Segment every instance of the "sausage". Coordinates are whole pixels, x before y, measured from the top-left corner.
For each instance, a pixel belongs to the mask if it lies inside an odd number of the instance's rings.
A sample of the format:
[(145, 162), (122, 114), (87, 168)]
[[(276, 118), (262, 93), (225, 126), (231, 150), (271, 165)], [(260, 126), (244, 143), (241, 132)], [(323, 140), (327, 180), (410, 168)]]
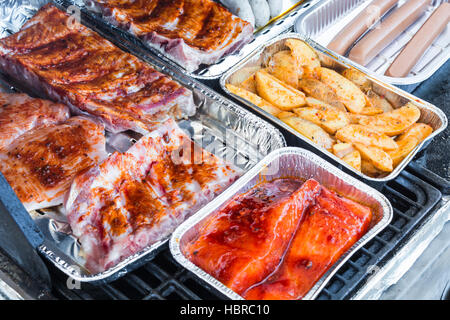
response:
[(433, 13), (424, 24), (403, 49), (388, 69), (385, 74), (392, 77), (404, 77), (408, 75), (411, 70), (426, 50), (441, 33), (446, 27), (450, 19), (450, 3), (446, 2), (440, 5)]
[(360, 65), (366, 65), (380, 52), (400, 34), (419, 18), (430, 4), (432, 0), (410, 0), (397, 9), (391, 14), (376, 28), (371, 31), (353, 47), (349, 54), (349, 58)]
[(267, 1), (270, 8), (270, 13), (272, 18), (279, 16), (282, 12), (283, 6), (283, 1), (279, 0), (269, 0)]
[(258, 28), (264, 26), (269, 22), (270, 18), (270, 9), (267, 1), (265, 0), (249, 0), (249, 3), (252, 9), (253, 13), (255, 17), (255, 26)]
[(338, 33), (328, 45), (327, 48), (339, 54), (344, 55), (348, 48), (365, 32), (391, 8), (398, 3), (398, 0), (375, 0)]
[(230, 12), (242, 19), (248, 22), (254, 27), (255, 25), (255, 17), (254, 15), (251, 7), (248, 0), (221, 0), (221, 3), (230, 10)]

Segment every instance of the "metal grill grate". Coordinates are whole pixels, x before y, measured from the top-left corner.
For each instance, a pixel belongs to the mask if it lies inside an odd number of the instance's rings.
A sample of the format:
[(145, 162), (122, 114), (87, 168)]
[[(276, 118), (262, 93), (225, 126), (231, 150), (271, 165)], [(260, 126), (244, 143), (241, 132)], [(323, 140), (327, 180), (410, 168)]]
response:
[[(358, 251), (337, 273), (319, 295), (318, 299), (348, 299), (367, 279), (370, 275), (371, 268), (383, 265), (385, 261), (391, 257), (395, 248), (398, 248), (436, 204), (441, 198), (441, 192), (412, 173), (406, 170), (396, 179), (386, 184), (381, 191), (392, 203), (394, 210), (394, 216), (391, 224), (370, 242)], [(194, 275), (177, 264), (166, 247), (163, 251), (156, 256), (152, 261), (139, 269), (108, 285), (98, 286), (83, 284), (81, 289), (68, 289), (66, 282), (61, 273), (52, 269), (54, 289), (52, 294), (61, 299), (220, 299), (225, 298)]]

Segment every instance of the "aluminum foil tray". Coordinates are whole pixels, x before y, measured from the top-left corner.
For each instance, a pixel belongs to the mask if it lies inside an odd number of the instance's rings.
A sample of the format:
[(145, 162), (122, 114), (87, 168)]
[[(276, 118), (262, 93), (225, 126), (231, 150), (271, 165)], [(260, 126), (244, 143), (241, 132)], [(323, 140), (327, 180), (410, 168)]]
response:
[(235, 54), (226, 56), (213, 65), (203, 65), (194, 72), (189, 72), (159, 51), (149, 46), (130, 33), (119, 28), (102, 18), (101, 14), (89, 7), (81, 0), (54, 0), (55, 3), (65, 7), (69, 7), (75, 5), (88, 17), (102, 28), (112, 35), (121, 39), (126, 39), (135, 43), (153, 54), (170, 66), (179, 70), (186, 75), (198, 79), (209, 80), (218, 79), (222, 74), (251, 53), (254, 49), (263, 44), (272, 38), (284, 32), (293, 26), (297, 18), (310, 6), (315, 3), (319, 0), (305, 0), (301, 1), (295, 0), (278, 0), (287, 2), (284, 8), (288, 9), (291, 8), (288, 12), (272, 20), (268, 25), (257, 30), (254, 34), (254, 39)]
[[(393, 179), (402, 171), (418, 152), (447, 127), (448, 120), (444, 112), (435, 106), (412, 95), (369, 74), (364, 70), (354, 65), (350, 64), (340, 56), (335, 55), (319, 44), (309, 39), (302, 35), (294, 33), (285, 33), (274, 38), (224, 74), (220, 80), (220, 84), (223, 90), (251, 108), (315, 148), (364, 179), (377, 182), (385, 182)], [(279, 51), (289, 49), (284, 45), (285, 39), (293, 38), (303, 40), (318, 52), (322, 65), (340, 71), (352, 67), (363, 72), (372, 84), (374, 92), (386, 98), (396, 108), (402, 106), (408, 102), (413, 102), (421, 111), (421, 115), (420, 122), (430, 125), (434, 129), (433, 133), (429, 136), (421, 143), (390, 173), (383, 177), (373, 178), (358, 171), (324, 148), (320, 147), (274, 116), (268, 113), (244, 99), (231, 93), (224, 85), (228, 83), (236, 85), (246, 79), (257, 70), (263, 66), (269, 57)]]
[(393, 210), (391, 204), (381, 193), (338, 169), (311, 152), (298, 148), (289, 147), (274, 151), (266, 157), (230, 187), (215, 199), (178, 227), (172, 236), (169, 245), (174, 258), (187, 269), (231, 299), (242, 299), (242, 297), (192, 263), (186, 256), (185, 248), (187, 244), (196, 239), (205, 221), (236, 195), (244, 193), (262, 181), (269, 181), (282, 177), (292, 177), (304, 180), (313, 178), (326, 187), (341, 195), (373, 208), (373, 219), (368, 231), (346, 252), (338, 260), (315, 284), (305, 296), (305, 300), (314, 299), (343, 264), (359, 249), (390, 223), (393, 215)]
[[(448, 2), (448, 0), (433, 0), (431, 5), (425, 13), (393, 42), (379, 54), (365, 67), (360, 67), (364, 72), (377, 74), (380, 80), (388, 83), (405, 86), (419, 83), (427, 79), (445, 63), (450, 57), (450, 26), (447, 27), (424, 54), (408, 75), (402, 78), (385, 76), (384, 74), (395, 58), (438, 6), (443, 2)], [(297, 19), (294, 27), (295, 31), (309, 38), (326, 47), (337, 34), (341, 30), (372, 2), (369, 0), (322, 0), (312, 6)], [(407, 0), (399, 0), (398, 5), (402, 5)], [(352, 64), (351, 60), (344, 59), (347, 63)]]
[[(196, 142), (207, 150), (222, 158), (232, 162), (238, 167), (246, 171), (253, 167), (256, 163), (273, 150), (284, 147), (286, 143), (280, 132), (271, 125), (249, 112), (214, 92), (205, 86), (176, 71), (171, 70), (164, 65), (155, 60), (144, 51), (135, 50), (131, 43), (122, 42), (118, 45), (134, 54), (161, 72), (167, 74), (180, 83), (193, 91), (197, 112), (195, 116), (178, 122), (179, 126)], [(34, 211), (30, 213), (46, 239), (38, 249), (40, 253), (64, 273), (78, 281), (99, 284), (115, 280), (151, 259), (168, 239), (156, 243), (137, 254), (130, 257), (104, 272), (96, 274), (90, 274), (84, 267), (84, 261), (80, 253), (81, 247), (76, 238), (72, 235), (70, 227), (62, 214), (62, 206), (44, 210)], [(9, 8), (2, 7), (0, 13), (8, 11), (8, 18), (0, 16), (0, 35), (5, 36), (17, 31), (46, 1), (27, 2), (11, 1)], [(107, 151), (111, 153), (115, 151), (124, 152), (141, 136), (134, 133), (124, 133), (114, 134), (106, 132)], [(17, 90), (40, 96), (40, 92), (32, 92), (27, 88), (6, 77), (0, 77), (0, 89), (8, 91)]]

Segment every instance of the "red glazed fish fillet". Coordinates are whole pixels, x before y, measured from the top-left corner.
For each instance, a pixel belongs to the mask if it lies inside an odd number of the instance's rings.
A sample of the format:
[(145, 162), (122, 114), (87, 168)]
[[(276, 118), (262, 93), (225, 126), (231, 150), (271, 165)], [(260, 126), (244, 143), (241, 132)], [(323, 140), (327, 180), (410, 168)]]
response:
[(46, 100), (33, 98), (25, 94), (11, 93), (4, 93), (0, 92), (0, 149), (12, 143), (17, 137), (34, 128), (41, 126), (62, 122), (69, 118), (69, 110), (67, 106)]
[(253, 38), (253, 28), (249, 23), (233, 15), (221, 5), (211, 0), (168, 0), (164, 1), (158, 0), (85, 0), (89, 5), (101, 10), (105, 19), (139, 37), (149, 46), (155, 48), (171, 58), (189, 71), (194, 71), (202, 64), (210, 64), (214, 63), (224, 56), (237, 51)]
[(63, 12), (52, 5), (48, 3), (15, 34), (0, 40), (0, 67), (12, 77), (30, 86), (37, 92), (45, 92), (47, 96), (53, 100), (62, 102), (70, 106), (72, 111), (77, 114), (88, 114), (96, 117), (104, 123), (107, 130), (113, 132), (132, 130), (145, 134), (152, 130), (170, 117), (181, 118), (193, 115), (195, 111), (192, 92), (133, 56), (123, 51), (91, 30), (76, 22)]
[(313, 286), (320, 278), (339, 258), (344, 253), (366, 232), (372, 218), (372, 213), (369, 208), (347, 199), (339, 196), (323, 187), (320, 194), (316, 199), (316, 204), (309, 208), (296, 234), (280, 268), (272, 275), (262, 283), (248, 290), (243, 296), (250, 300), (282, 300), (301, 299)]
[(20, 136), (12, 143), (0, 150), (0, 170), (28, 211), (57, 205), (63, 202), (64, 196), (75, 176), (106, 157), (104, 130), (103, 126), (83, 117), (73, 117), (62, 123), (43, 126), (31, 130)]
[(319, 183), (313, 180), (308, 180), (303, 184), (299, 181), (288, 179), (281, 179), (268, 183), (262, 184), (235, 198), (209, 219), (201, 229), (201, 234), (198, 239), (188, 245), (186, 249), (186, 254), (192, 262), (239, 294), (245, 292), (249, 287), (258, 283), (270, 275), (279, 264), (306, 210), (313, 202), (321, 187)]
[(194, 144), (172, 119), (158, 129), (143, 137), (124, 154), (115, 153), (102, 163), (76, 178), (72, 186), (65, 204), (67, 217), (74, 233), (80, 240), (86, 256), (86, 266), (93, 272), (99, 272), (114, 266), (120, 261), (140, 251), (146, 247), (166, 237), (187, 217), (203, 206), (231, 184), (239, 176), (240, 171)]

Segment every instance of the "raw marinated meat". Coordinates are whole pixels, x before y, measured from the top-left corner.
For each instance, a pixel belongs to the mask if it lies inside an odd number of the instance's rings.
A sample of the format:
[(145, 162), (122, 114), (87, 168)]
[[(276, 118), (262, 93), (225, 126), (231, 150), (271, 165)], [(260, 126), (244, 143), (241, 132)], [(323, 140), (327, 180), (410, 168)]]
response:
[(64, 196), (75, 176), (100, 161), (106, 158), (104, 130), (103, 126), (83, 117), (71, 117), (65, 122), (58, 124), (52, 124), (30, 130), (14, 140), (11, 144), (0, 150), (0, 171), (5, 177), (27, 210), (33, 210), (57, 205), (63, 202)]
[(281, 179), (256, 186), (246, 193), (234, 198), (208, 220), (201, 228), (201, 233), (198, 239), (188, 245), (186, 249), (186, 254), (192, 262), (239, 294), (263, 280), (273, 272), (280, 263), (301, 220), (308, 207), (312, 205), (316, 196), (321, 189), (320, 184), (314, 180), (308, 180), (302, 186), (302, 182), (290, 179)]
[(236, 52), (245, 44), (251, 41), (253, 37), (253, 28), (251, 24), (233, 15), (220, 4), (211, 0), (170, 0), (166, 1), (152, 0), (86, 0), (88, 5), (100, 10), (106, 20), (128, 31), (141, 39), (148, 45), (160, 51), (189, 71), (194, 71), (202, 64), (210, 64), (214, 63), (224, 56)]
[(49, 4), (41, 8), (36, 15), (27, 22), (19, 32), (0, 40), (0, 67), (13, 78), (28, 85), (37, 92), (44, 93), (53, 100), (67, 104), (75, 114), (86, 114), (97, 117), (104, 123), (107, 130), (113, 132), (132, 130), (145, 134), (152, 130), (170, 117), (181, 118), (193, 115), (195, 111), (192, 92), (128, 53), (123, 51), (91, 30), (78, 23), (53, 5)]
[(62, 122), (68, 119), (70, 115), (68, 107), (62, 104), (54, 103), (47, 100), (32, 98), (26, 94), (10, 93), (4, 93), (0, 92), (0, 150), (9, 144), (22, 134), (36, 127)]
[(210, 201), (232, 183), (240, 175), (241, 171), (199, 147), (179, 128), (173, 120), (170, 120), (156, 130), (143, 137), (126, 152), (122, 154), (116, 152), (105, 161), (76, 178), (65, 202), (66, 214), (75, 236), (80, 239), (86, 258), (86, 266), (92, 272), (98, 272), (108, 269), (124, 259), (140, 251), (146, 247), (166, 237), (187, 217)]
[(247, 291), (243, 296), (250, 300), (284, 300), (301, 299), (330, 267), (357, 241), (365, 234), (372, 218), (372, 214), (369, 208), (347, 199), (339, 197), (334, 193), (323, 187), (321, 193), (316, 199), (316, 204), (309, 209), (296, 234), (280, 268), (262, 283)]

